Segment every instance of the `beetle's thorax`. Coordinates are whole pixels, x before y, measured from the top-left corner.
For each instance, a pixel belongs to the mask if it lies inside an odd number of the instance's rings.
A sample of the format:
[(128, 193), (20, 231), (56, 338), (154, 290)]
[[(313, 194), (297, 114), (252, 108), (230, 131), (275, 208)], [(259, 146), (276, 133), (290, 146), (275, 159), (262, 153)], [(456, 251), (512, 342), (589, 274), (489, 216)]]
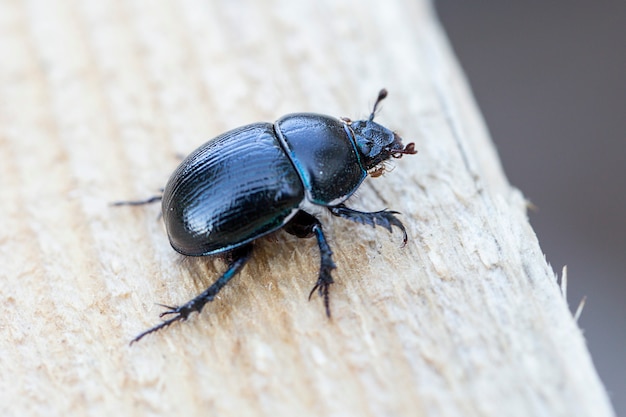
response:
[(332, 206), (342, 202), (352, 195), (367, 175), (361, 164), (360, 157), (351, 133), (347, 132), (345, 123), (338, 119), (324, 115), (309, 113), (294, 113), (282, 117), (274, 125), (277, 138), (283, 147), (287, 156), (291, 161), (302, 182), (307, 199), (316, 204), (326, 206)]

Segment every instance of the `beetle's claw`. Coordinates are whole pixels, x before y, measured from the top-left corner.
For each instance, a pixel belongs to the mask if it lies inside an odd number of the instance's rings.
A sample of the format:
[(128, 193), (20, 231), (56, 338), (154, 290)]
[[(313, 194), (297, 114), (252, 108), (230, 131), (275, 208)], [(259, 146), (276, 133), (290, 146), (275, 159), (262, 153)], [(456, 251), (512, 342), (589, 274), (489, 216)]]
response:
[[(163, 312), (159, 314), (160, 319), (161, 318), (164, 317), (168, 315), (175, 314), (181, 314), (177, 311), (178, 310), (174, 308)], [(186, 320), (186, 317), (185, 318)]]
[(401, 214), (395, 211), (387, 211), (386, 213), (390, 214), (386, 218), (388, 221), (390, 225), (388, 229), (391, 233), (391, 226), (393, 226), (397, 227), (401, 231), (403, 235), (403, 239), (401, 247), (402, 247), (406, 246), (408, 239), (408, 237), (406, 229), (404, 225), (400, 220), (395, 217), (395, 214)]
[(330, 282), (325, 281), (320, 278), (316, 284), (312, 289), (309, 294), (308, 298), (310, 302), (312, 296), (315, 292), (317, 290), (319, 294), (323, 299), (323, 301), (327, 317), (330, 319), (331, 318), (331, 314), (329, 300), (329, 292), (330, 284), (332, 284), (332, 281)]
[(183, 319), (187, 318), (180, 314), (173, 317), (143, 332), (137, 336), (133, 339), (131, 341), (129, 345), (131, 345), (136, 342), (137, 342), (147, 335), (158, 331), (169, 326), (175, 322), (185, 320)]
[(329, 208), (329, 209), (333, 215), (347, 219), (358, 223), (373, 226), (371, 227), (380, 226), (392, 233), (392, 226), (398, 227), (403, 234), (403, 240), (402, 247), (404, 247), (408, 241), (408, 237), (405, 226), (403, 224), (396, 216), (399, 212), (391, 210), (383, 210), (375, 212), (362, 212), (349, 208), (342, 204)]
[(309, 294), (308, 299), (310, 301), (312, 297), (316, 290), (318, 290), (321, 297), (323, 294), (322, 290), (323, 284), (318, 281), (315, 285), (311, 290)]
[(175, 310), (179, 307), (175, 307), (173, 306), (167, 305), (160, 303), (154, 303), (157, 305), (161, 307), (163, 307), (169, 310)]
[(163, 305), (167, 310), (159, 314), (159, 317), (163, 317), (168, 315), (175, 314), (179, 316), (179, 320), (185, 321), (192, 312), (196, 311), (199, 313), (201, 310), (201, 306), (200, 308), (192, 301), (184, 305), (176, 307), (174, 307)]
[(185, 321), (188, 317), (192, 310), (185, 305), (183, 306), (175, 307), (157, 303), (159, 305), (166, 308), (167, 310), (159, 314), (159, 317), (163, 317), (169, 315), (174, 314), (175, 316), (163, 321), (163, 322), (143, 332), (130, 341), (130, 345), (140, 340), (147, 335), (158, 331), (164, 328), (169, 326), (175, 322), (180, 321)]
[(401, 246), (404, 247), (408, 241), (408, 237), (405, 226), (403, 224), (396, 216), (399, 212), (391, 210), (383, 210), (377, 212), (371, 213), (372, 217), (373, 224), (369, 223), (373, 226), (378, 225), (383, 227), (391, 233), (393, 232), (392, 227), (393, 226), (397, 227), (402, 232), (403, 236), (403, 242)]

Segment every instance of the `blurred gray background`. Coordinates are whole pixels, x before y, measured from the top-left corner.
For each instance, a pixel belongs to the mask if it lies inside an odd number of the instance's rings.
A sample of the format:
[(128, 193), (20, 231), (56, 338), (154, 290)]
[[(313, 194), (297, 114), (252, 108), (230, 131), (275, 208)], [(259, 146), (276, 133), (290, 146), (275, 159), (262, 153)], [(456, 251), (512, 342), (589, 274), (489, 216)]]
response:
[(538, 210), (530, 213), (530, 218), (548, 261), (559, 275), (564, 264), (568, 266), (568, 300), (574, 311), (582, 297), (587, 295), (587, 302), (579, 322), (583, 330), (597, 370), (607, 389), (618, 415), (626, 415), (626, 4), (623, 0), (569, 1), (495, 1), (437, 0), (435, 4), (442, 22), (468, 78), (497, 148), (510, 182), (537, 206)]

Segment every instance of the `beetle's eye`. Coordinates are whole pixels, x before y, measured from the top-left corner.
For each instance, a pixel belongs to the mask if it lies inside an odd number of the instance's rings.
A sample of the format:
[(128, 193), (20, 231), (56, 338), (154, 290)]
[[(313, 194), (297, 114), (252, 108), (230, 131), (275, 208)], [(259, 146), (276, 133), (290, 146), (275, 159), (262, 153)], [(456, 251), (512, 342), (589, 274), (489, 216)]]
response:
[(373, 143), (370, 141), (362, 141), (360, 144), (360, 146), (361, 150), (364, 155), (370, 155)]

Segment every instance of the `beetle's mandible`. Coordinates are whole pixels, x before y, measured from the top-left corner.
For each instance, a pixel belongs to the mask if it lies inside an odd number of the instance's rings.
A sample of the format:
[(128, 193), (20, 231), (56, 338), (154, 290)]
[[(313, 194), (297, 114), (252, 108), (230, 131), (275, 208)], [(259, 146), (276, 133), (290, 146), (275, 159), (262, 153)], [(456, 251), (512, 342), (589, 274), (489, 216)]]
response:
[(168, 319), (136, 336), (132, 343), (177, 321), (186, 320), (192, 312), (200, 312), (243, 267), (252, 255), (254, 240), (281, 228), (300, 238), (316, 237), (320, 252), (321, 264), (317, 281), (309, 295), (309, 300), (316, 289), (323, 300), (327, 316), (330, 317), (329, 288), (333, 281), (331, 271), (336, 267), (320, 221), (306, 209), (312, 205), (326, 207), (333, 215), (364, 224), (382, 226), (391, 232), (393, 225), (403, 232), (403, 244), (407, 241), (406, 229), (393, 211), (361, 212), (347, 207), (343, 204), (358, 188), (367, 175), (378, 176), (382, 171), (382, 164), (391, 157), (400, 158), (403, 154), (416, 154), (413, 143), (403, 146), (401, 138), (397, 134), (374, 121), (377, 107), (388, 94), (384, 88), (379, 94), (368, 119), (355, 121), (345, 118), (338, 119), (324, 115), (308, 113), (288, 114), (274, 123), (255, 123), (231, 130), (205, 143), (188, 156), (173, 173), (161, 195), (142, 201), (121, 201), (113, 205), (138, 205), (161, 201), (163, 218), (172, 247), (181, 254), (191, 256), (226, 254), (229, 261), (227, 270), (206, 290), (185, 304), (168, 308), (160, 317), (171, 315)]

